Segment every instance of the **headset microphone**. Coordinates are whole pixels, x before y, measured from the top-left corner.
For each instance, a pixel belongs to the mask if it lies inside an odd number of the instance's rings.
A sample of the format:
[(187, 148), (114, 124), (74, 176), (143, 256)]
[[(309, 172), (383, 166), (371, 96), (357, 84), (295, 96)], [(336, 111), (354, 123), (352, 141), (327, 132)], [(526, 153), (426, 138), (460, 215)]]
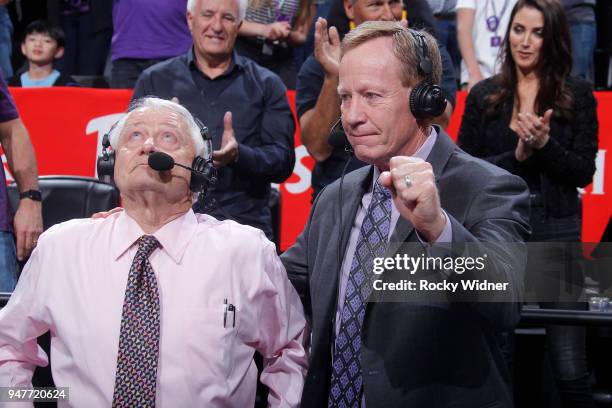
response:
[(202, 175), (206, 175), (206, 173), (197, 169), (184, 165), (175, 162), (172, 156), (161, 151), (157, 151), (149, 154), (148, 159), (148, 165), (153, 169), (157, 171), (166, 171), (170, 170), (175, 166), (180, 167), (195, 173)]
[(341, 118), (339, 118), (334, 124), (331, 129), (328, 136), (328, 144), (335, 148), (343, 148), (349, 154), (349, 158), (347, 161), (342, 176), (346, 172), (346, 168), (352, 159), (353, 153), (354, 153), (352, 147), (349, 142), (341, 122)]
[[(170, 170), (174, 167), (175, 163), (174, 159), (169, 155), (165, 153), (157, 151), (158, 152), (153, 152), (149, 154), (148, 159), (148, 165), (153, 169), (157, 171), (166, 171)], [(190, 167), (186, 169), (191, 170)], [(180, 167), (186, 167), (185, 165)]]

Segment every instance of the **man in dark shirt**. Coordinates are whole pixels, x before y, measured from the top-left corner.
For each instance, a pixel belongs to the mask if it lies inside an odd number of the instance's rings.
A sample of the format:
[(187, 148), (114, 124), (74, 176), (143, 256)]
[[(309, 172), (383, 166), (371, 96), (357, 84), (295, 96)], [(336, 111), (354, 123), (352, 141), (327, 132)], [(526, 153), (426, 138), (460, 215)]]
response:
[(197, 0), (188, 2), (187, 19), (193, 39), (193, 49), (186, 54), (158, 64), (144, 71), (136, 83), (132, 99), (152, 95), (167, 99), (175, 98), (209, 128), (213, 141), (213, 159), (218, 171), (218, 181), (215, 188), (207, 195), (207, 209), (199, 202), (195, 204), (196, 210), (209, 212), (219, 219), (231, 218), (239, 222), (262, 229), (268, 237), (272, 238), (271, 215), (267, 205), (270, 193), (270, 183), (281, 183), (291, 175), (295, 161), (293, 137), (295, 126), (286, 95), (286, 90), (280, 79), (270, 71), (235, 53), (234, 43), (246, 9), (246, 0)]
[[(374, 7), (364, 0), (333, 0), (329, 16), (329, 23), (324, 20), (317, 22), (315, 29), (315, 52), (303, 64), (298, 76), (296, 101), (301, 130), (301, 140), (310, 154), (316, 161), (312, 176), (313, 198), (328, 184), (339, 178), (349, 157), (343, 144), (332, 146), (328, 141), (330, 129), (340, 114), (340, 102), (336, 89), (338, 79), (337, 68), (339, 57), (339, 40), (348, 32), (349, 20), (358, 25), (365, 21), (378, 20), (398, 20), (402, 18), (402, 0), (383, 0), (381, 5)], [(443, 72), (441, 86), (448, 103), (446, 112), (436, 119), (435, 123), (445, 127), (450, 119), (455, 101), (456, 79), (452, 61), (445, 47), (438, 42), (442, 61)], [(425, 1), (412, 0), (407, 2), (409, 23), (411, 27), (433, 31), (433, 15), (429, 6)], [(352, 156), (346, 172), (362, 167), (365, 163)], [(328, 32), (327, 27), (334, 27)]]

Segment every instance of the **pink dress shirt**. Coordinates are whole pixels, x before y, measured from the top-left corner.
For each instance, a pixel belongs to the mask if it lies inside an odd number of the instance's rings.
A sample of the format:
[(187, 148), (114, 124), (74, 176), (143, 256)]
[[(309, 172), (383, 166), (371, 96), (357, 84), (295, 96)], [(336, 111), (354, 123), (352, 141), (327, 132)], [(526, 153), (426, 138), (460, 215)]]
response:
[[(304, 346), (308, 333), (300, 299), (288, 279), (274, 248), (261, 231), (229, 221), (219, 221), (207, 215), (195, 215), (191, 210), (153, 233), (163, 247), (152, 252), (150, 261), (157, 277), (161, 309), (161, 332), (156, 403), (158, 407), (250, 407), (254, 406), (257, 370), (252, 357), (256, 349), (263, 355), (265, 367), (260, 380), (270, 388), (269, 402), (270, 406), (298, 406), (308, 361)], [(144, 233), (133, 219), (122, 211), (105, 219), (80, 219), (56, 225), (42, 235), (7, 306), (0, 313), (0, 386), (29, 386), (35, 365), (45, 366), (48, 362), (47, 356), (36, 344), (37, 337), (50, 329), (53, 379), (58, 387), (69, 387), (70, 399), (67, 405), (79, 407), (110, 407), (113, 396), (122, 308), (129, 269), (137, 249), (136, 240)], [(235, 326), (230, 312), (224, 328), (224, 299), (235, 306)]]

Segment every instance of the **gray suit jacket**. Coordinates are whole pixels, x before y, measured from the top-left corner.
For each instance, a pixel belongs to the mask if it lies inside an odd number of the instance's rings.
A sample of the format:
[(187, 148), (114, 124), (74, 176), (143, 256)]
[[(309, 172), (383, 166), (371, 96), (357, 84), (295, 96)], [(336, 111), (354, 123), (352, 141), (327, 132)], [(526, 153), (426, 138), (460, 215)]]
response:
[[(438, 129), (438, 138), (427, 160), (432, 165), (443, 208), (450, 217), (454, 242), (493, 242), (499, 244), (494, 267), (488, 272), (500, 280), (510, 282), (513, 289), (505, 303), (484, 303), (443, 301), (427, 302), (386, 302), (368, 303), (362, 333), (361, 357), (366, 407), (512, 407), (509, 373), (500, 350), (503, 333), (514, 328), (519, 318), (525, 257), (505, 250), (504, 242), (522, 242), (529, 234), (528, 214), (529, 210), (528, 189), (522, 180), (497, 167), (469, 155), (457, 147), (444, 131)], [(372, 167), (368, 166), (346, 174), (341, 191), (339, 180), (325, 188), (314, 203), (307, 225), (295, 244), (280, 257), (293, 281), (305, 280), (305, 308), (311, 313), (312, 335), (311, 362), (303, 394), (302, 407), (326, 407), (329, 390), (331, 356), (340, 264), (345, 252), (350, 231), (362, 197), (371, 183)], [(416, 241), (414, 228), (401, 216), (390, 240), (388, 255), (400, 250), (400, 242)]]

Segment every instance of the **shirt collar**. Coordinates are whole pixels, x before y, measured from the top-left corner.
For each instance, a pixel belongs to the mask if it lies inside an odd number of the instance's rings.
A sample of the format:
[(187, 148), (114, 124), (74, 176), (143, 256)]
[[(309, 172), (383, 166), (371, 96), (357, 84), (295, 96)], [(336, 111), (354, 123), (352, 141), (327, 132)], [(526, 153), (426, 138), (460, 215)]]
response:
[[(190, 241), (196, 232), (198, 222), (193, 210), (189, 209), (186, 213), (164, 225), (152, 235), (159, 241), (163, 250), (170, 256), (175, 263), (179, 264)], [(115, 226), (114, 239), (111, 245), (111, 254), (115, 260), (121, 257), (128, 249), (132, 247), (141, 236), (145, 234), (137, 222), (123, 210), (117, 217)]]
[[(241, 56), (234, 49), (232, 52), (232, 61), (227, 70), (219, 77), (224, 77), (230, 73), (236, 68), (241, 70), (244, 68), (246, 61), (245, 57)], [(197, 67), (194, 48), (193, 49), (193, 45), (190, 50), (187, 54), (187, 60), (188, 66), (199, 71), (199, 68)]]
[[(436, 130), (434, 126), (428, 127), (431, 129), (429, 135), (425, 140), (425, 141), (413, 155), (415, 157), (425, 160), (428, 158), (433, 148), (436, 141), (438, 135)], [(380, 175), (380, 170), (374, 165), (374, 169), (372, 187), (378, 179)]]

